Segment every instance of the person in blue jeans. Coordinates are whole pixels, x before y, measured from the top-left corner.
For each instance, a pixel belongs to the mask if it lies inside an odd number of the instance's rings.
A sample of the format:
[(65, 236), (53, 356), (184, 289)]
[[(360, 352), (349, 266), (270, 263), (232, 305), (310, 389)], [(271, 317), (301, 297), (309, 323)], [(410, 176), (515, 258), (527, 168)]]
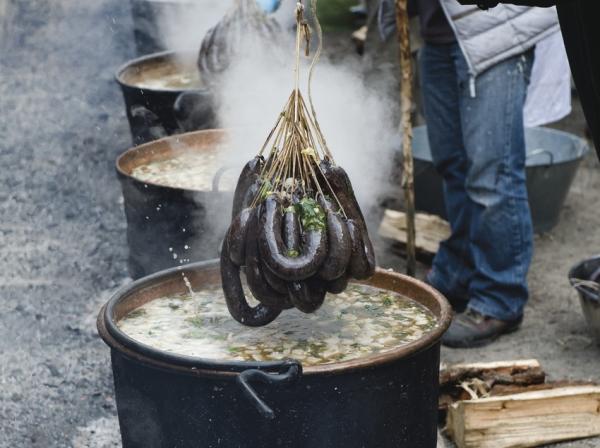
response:
[(502, 334), (516, 330), (522, 322), (524, 308), (528, 298), (527, 276), (533, 249), (532, 225), (526, 188), (523, 110), (533, 59), (533, 49), (536, 42), (558, 29), (555, 10), (513, 6), (490, 13), (459, 4), (456, 0), (416, 0), (424, 43), (419, 57), (424, 109), (434, 166), (442, 177), (448, 218), (451, 226), (451, 236), (441, 244), (426, 281), (444, 294), (458, 311), (442, 342), (449, 347), (469, 347), (485, 345)]

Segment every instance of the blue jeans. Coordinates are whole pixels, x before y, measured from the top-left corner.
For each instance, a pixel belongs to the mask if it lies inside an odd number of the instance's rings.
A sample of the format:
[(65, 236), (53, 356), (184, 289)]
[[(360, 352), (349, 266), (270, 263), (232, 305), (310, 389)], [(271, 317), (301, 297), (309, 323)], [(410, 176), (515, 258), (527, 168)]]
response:
[(451, 237), (442, 243), (434, 259), (429, 278), (432, 285), (451, 298), (465, 298), (470, 308), (482, 314), (503, 320), (511, 320), (521, 316), (528, 297), (527, 274), (532, 255), (532, 226), (526, 187), (523, 109), (533, 57), (531, 51), (504, 61), (487, 70), (475, 79), (471, 79), (466, 61), (458, 44), (427, 45), (422, 49), (420, 57), (422, 87), (429, 140), (434, 164), (443, 181), (447, 214), (452, 230)]

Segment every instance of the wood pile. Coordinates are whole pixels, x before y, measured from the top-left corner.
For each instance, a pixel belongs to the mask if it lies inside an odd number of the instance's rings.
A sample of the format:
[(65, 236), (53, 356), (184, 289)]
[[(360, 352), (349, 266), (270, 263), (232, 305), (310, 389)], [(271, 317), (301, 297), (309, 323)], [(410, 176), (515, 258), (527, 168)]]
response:
[(563, 441), (600, 435), (600, 386), (592, 383), (563, 381), (555, 382), (545, 382), (546, 376), (537, 359), (501, 362), (466, 364), (443, 367), (440, 373), (440, 392), (439, 409), (446, 414), (446, 432), (459, 448), (510, 448), (533, 447)]

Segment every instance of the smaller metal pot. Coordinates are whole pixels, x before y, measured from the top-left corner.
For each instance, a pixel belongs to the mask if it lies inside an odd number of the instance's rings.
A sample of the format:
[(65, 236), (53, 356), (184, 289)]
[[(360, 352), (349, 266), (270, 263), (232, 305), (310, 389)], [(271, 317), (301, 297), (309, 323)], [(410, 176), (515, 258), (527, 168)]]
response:
[(200, 153), (214, 151), (217, 146), (225, 141), (226, 135), (222, 130), (208, 130), (172, 136), (129, 149), (117, 159), (116, 170), (122, 189), (127, 226), (127, 240), (129, 248), (129, 257), (128, 264), (130, 276), (135, 279), (172, 267), (179, 266), (184, 262), (207, 260), (218, 256), (218, 248), (227, 228), (230, 217), (233, 191), (220, 191), (219, 186), (220, 177), (224, 169), (217, 170), (213, 175), (212, 187), (210, 191), (189, 190), (144, 182), (132, 176), (133, 170), (138, 166), (171, 158), (175, 155), (187, 152)]
[(596, 289), (586, 282), (593, 282), (600, 285), (600, 255), (599, 255), (583, 261), (574, 266), (569, 272), (568, 276), (571, 284), (578, 292), (583, 313), (586, 319), (589, 328), (595, 336), (598, 344), (600, 344), (600, 290)]
[(167, 51), (144, 56), (127, 62), (116, 72), (116, 79), (122, 90), (134, 145), (138, 145), (170, 135), (197, 130), (216, 128), (216, 119), (212, 94), (206, 86), (196, 88), (154, 87), (143, 81), (145, 77), (169, 76), (179, 74), (196, 74), (198, 70), (195, 64), (196, 54)]

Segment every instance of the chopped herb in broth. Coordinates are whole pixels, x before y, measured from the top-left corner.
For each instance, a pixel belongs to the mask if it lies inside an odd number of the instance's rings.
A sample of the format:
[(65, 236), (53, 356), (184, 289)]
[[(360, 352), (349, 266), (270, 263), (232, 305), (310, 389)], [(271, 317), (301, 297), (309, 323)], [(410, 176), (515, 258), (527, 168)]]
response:
[(133, 311), (117, 323), (121, 330), (140, 342), (158, 349), (179, 354), (219, 360), (250, 360), (261, 361), (278, 360), (291, 357), (299, 360), (305, 365), (316, 365), (348, 360), (389, 350), (419, 339), (436, 326), (436, 319), (427, 309), (412, 300), (392, 292), (362, 285), (351, 285), (343, 294), (328, 296), (322, 308), (314, 314), (303, 314), (295, 310), (286, 311), (274, 322), (264, 327), (256, 328), (244, 327), (230, 317), (220, 288), (216, 287), (196, 292), (192, 296), (184, 295), (158, 298)]
[[(211, 191), (213, 178), (223, 163), (218, 158), (218, 148), (212, 151), (200, 151), (196, 152), (192, 150), (180, 153), (174, 153), (172, 158), (153, 162), (135, 167), (130, 174), (140, 181), (176, 188), (201, 191)], [(224, 172), (219, 184), (219, 190), (232, 190), (235, 183), (236, 170), (232, 169)]]

